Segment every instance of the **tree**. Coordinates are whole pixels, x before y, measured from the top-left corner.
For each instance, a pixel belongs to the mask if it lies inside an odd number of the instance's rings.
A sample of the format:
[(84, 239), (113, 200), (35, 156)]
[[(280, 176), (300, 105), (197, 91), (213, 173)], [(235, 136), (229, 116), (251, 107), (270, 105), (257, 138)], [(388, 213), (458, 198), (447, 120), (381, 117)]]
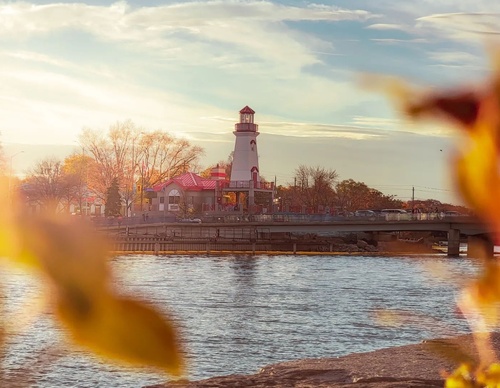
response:
[(106, 190), (105, 215), (108, 216), (120, 216), (121, 206), (122, 206), (120, 193), (119, 192), (119, 183), (118, 178), (115, 177), (112, 181), (111, 186)]
[(140, 129), (135, 126), (131, 121), (126, 121), (122, 123), (118, 122), (110, 127), (107, 133), (105, 132), (85, 128), (80, 136), (80, 142), (85, 152), (93, 159), (95, 168), (93, 170), (93, 174), (88, 176), (88, 182), (89, 188), (95, 196), (105, 201), (106, 192), (111, 185), (114, 178), (118, 178), (120, 182), (126, 182), (121, 189), (124, 193), (125, 200), (131, 201), (135, 193), (135, 179), (138, 161), (138, 155), (135, 144), (140, 134)]
[(118, 122), (110, 127), (107, 133), (86, 128), (79, 137), (83, 148), (93, 159), (95, 163), (95, 174), (88, 181), (89, 187), (96, 196), (104, 200), (106, 191), (115, 177), (120, 181), (120, 193), (127, 209), (131, 208), (132, 203), (140, 199), (142, 209), (145, 188), (150, 187), (182, 172), (188, 171), (191, 167), (197, 165), (199, 157), (204, 153), (202, 147), (192, 146), (186, 139), (178, 139), (161, 130), (148, 133), (129, 120), (124, 122)]
[(88, 178), (94, 175), (95, 164), (93, 159), (83, 153), (74, 153), (65, 159), (62, 167), (65, 176), (66, 176), (73, 181), (73, 193), (74, 201), (78, 204), (78, 208), (81, 214), (88, 214), (88, 205), (87, 201), (89, 196), (88, 182)]
[(295, 171), (293, 189), (290, 193), (293, 207), (304, 205), (316, 211), (319, 206), (333, 206), (335, 199), (335, 192), (334, 185), (338, 177), (336, 170), (330, 170), (319, 166), (313, 167), (301, 165)]
[(142, 163), (140, 167), (141, 176), (147, 187), (150, 187), (165, 180), (188, 171), (194, 166), (196, 166), (199, 159), (204, 152), (201, 147), (191, 145), (188, 140), (175, 138), (163, 131), (158, 130), (150, 133), (143, 133), (140, 138), (138, 145)]
[(53, 158), (48, 158), (37, 163), (33, 169), (27, 173), (27, 177), (23, 180), (22, 189), (24, 193), (28, 198), (29, 202), (37, 204), (44, 210), (50, 212), (54, 212), (69, 211), (69, 205), (74, 197), (74, 193), (76, 184), (72, 177), (64, 174), (61, 161)]
[(337, 198), (336, 205), (339, 209), (347, 211), (353, 211), (361, 209), (371, 209), (394, 208), (398, 208), (402, 207), (402, 201), (394, 199), (394, 196), (388, 196), (375, 189), (368, 187), (364, 182), (357, 182), (352, 179), (340, 181), (336, 186), (336, 190)]

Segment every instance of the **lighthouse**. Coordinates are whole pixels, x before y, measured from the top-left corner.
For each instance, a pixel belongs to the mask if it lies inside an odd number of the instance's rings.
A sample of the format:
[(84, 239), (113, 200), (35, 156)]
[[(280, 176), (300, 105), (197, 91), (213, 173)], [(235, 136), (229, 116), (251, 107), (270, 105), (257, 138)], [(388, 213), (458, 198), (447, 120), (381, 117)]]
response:
[(254, 123), (254, 117), (255, 111), (246, 105), (240, 112), (240, 122), (235, 124), (235, 131), (232, 133), (236, 136), (233, 156), (233, 160), (230, 181), (252, 181), (255, 183), (260, 182), (258, 156), (257, 145), (258, 125)]
[[(233, 133), (235, 136), (235, 142), (230, 180), (222, 189), (222, 193), (235, 193), (236, 199), (236, 205), (235, 210), (241, 213), (255, 214), (271, 211), (274, 198), (274, 183), (266, 182), (261, 177), (259, 171), (259, 164), (257, 146), (258, 126), (254, 121), (254, 117), (255, 111), (248, 106), (245, 107), (239, 111), (240, 116), (239, 123), (235, 123), (235, 129)], [(265, 193), (261, 197), (258, 204), (255, 203), (255, 193)]]

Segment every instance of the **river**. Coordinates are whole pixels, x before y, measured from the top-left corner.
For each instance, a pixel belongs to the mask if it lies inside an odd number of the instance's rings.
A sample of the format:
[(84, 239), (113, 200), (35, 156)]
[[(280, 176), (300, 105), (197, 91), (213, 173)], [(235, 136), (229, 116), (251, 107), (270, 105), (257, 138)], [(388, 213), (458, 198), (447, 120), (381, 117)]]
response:
[[(447, 273), (459, 277), (476, 272), (476, 263), (464, 257), (452, 258), (437, 254), (426, 256), (240, 256), (206, 257), (138, 255), (119, 256), (112, 260), (118, 287), (147, 299), (161, 309), (170, 311), (178, 322), (189, 358), (189, 378), (196, 379), (235, 373), (253, 373), (266, 364), (302, 358), (332, 357), (419, 342), (426, 339), (467, 332), (467, 324), (455, 312), (456, 284), (445, 283), (430, 273), (429, 268), (438, 265), (448, 266)], [(3, 371), (35, 387), (109, 387), (136, 388), (162, 382), (162, 376), (147, 370), (138, 371), (101, 363), (81, 350), (69, 352), (62, 341), (63, 333), (53, 324), (50, 314), (43, 313), (28, 321), (19, 335), (10, 339), (2, 363)], [(4, 287), (7, 312), (33, 310), (34, 303), (29, 301), (40, 291), (34, 279), (18, 272), (3, 275), (1, 280)], [(410, 312), (404, 325), (397, 327), (380, 326), (373, 313), (381, 309), (396, 309)]]

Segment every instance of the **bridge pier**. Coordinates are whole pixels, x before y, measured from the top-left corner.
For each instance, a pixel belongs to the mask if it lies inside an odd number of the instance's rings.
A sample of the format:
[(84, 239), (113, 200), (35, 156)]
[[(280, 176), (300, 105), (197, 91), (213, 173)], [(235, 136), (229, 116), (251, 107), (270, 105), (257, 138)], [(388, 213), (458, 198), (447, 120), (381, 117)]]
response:
[(447, 255), (450, 256), (458, 256), (460, 252), (460, 230), (456, 229), (450, 229), (448, 232), (448, 244)]
[(468, 244), (467, 249), (467, 257), (483, 259), (481, 258), (489, 258), (493, 257), (494, 253), (494, 245), (490, 238), (486, 235), (472, 235), (468, 236), (467, 243)]

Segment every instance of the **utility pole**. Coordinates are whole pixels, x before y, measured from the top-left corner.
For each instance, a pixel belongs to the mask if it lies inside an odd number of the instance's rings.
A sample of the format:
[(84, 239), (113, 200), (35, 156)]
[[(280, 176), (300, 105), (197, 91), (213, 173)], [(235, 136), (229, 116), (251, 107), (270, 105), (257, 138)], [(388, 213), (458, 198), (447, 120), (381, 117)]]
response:
[(415, 197), (415, 190), (413, 185), (412, 190), (412, 214), (414, 213)]

